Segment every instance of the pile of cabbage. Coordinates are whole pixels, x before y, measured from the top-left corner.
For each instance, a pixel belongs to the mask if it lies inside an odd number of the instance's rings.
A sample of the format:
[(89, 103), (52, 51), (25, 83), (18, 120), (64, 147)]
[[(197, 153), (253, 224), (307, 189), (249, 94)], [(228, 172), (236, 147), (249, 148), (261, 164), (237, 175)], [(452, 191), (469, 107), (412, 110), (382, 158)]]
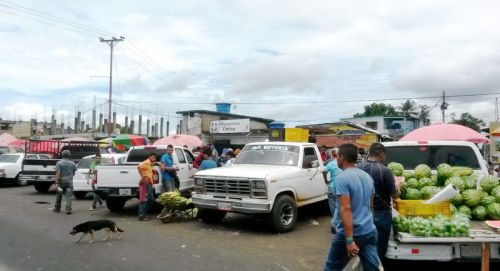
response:
[(395, 230), (399, 232), (407, 232), (414, 236), (427, 237), (465, 237), (469, 236), (470, 228), (470, 220), (465, 216), (461, 214), (456, 214), (451, 217), (447, 217), (440, 215), (430, 218), (415, 217), (409, 218), (402, 216), (397, 216), (393, 218), (393, 225)]
[(405, 180), (401, 186), (401, 199), (406, 200), (424, 200), (429, 199), (446, 186), (453, 183), (459, 190), (460, 194), (450, 200), (454, 213), (460, 213), (474, 220), (481, 221), (488, 219), (500, 220), (500, 186), (498, 178), (490, 175), (486, 175), (479, 180), (479, 187), (477, 184), (478, 176), (473, 175), (473, 169), (466, 167), (451, 166), (444, 163), (439, 165), (436, 169), (436, 174), (432, 174), (431, 168), (427, 165), (423, 164), (418, 165), (413, 171), (405, 170), (402, 164), (392, 162), (387, 165), (395, 176), (403, 176)]

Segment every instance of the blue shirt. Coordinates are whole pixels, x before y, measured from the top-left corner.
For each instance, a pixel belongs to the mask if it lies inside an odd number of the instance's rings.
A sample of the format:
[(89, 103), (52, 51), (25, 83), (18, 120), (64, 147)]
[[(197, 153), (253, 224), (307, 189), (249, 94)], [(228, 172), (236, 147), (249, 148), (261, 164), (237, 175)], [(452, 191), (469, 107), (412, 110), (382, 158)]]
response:
[(199, 170), (204, 170), (213, 168), (217, 168), (217, 165), (215, 161), (211, 159), (206, 159), (201, 162)]
[[(164, 165), (165, 167), (169, 167), (169, 168), (173, 167), (173, 158), (170, 154), (166, 153), (164, 154), (163, 154), (160, 160), (160, 163)], [(162, 173), (162, 179), (166, 181), (174, 179), (173, 178), (173, 177), (168, 171), (164, 170)]]
[[(337, 197), (344, 195), (350, 196), (353, 224), (353, 235), (356, 236), (365, 235), (370, 233), (375, 230), (375, 227), (373, 221), (371, 209), (371, 198), (375, 191), (374, 188), (373, 181), (370, 175), (364, 171), (357, 168), (347, 168), (338, 175), (336, 181), (336, 193)], [(336, 223), (337, 233), (344, 234), (344, 227), (341, 216), (341, 204), (337, 204), (337, 210), (338, 214)]]
[(338, 166), (337, 161), (335, 158), (334, 160), (330, 161), (325, 167), (325, 172), (330, 173), (330, 176), (328, 184), (328, 192), (331, 193), (335, 193), (335, 181), (337, 177), (342, 171)]

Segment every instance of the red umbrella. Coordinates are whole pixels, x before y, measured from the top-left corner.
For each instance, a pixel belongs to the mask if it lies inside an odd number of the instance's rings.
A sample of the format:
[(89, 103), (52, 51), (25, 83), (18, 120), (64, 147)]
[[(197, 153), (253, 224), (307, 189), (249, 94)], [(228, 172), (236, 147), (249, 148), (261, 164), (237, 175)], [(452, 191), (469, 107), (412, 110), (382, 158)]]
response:
[(170, 144), (176, 146), (182, 146), (186, 145), (190, 148), (197, 147), (203, 145), (203, 143), (198, 137), (190, 135), (176, 134), (175, 135), (171, 135), (160, 139), (155, 142), (154, 145), (168, 145)]
[(464, 126), (455, 124), (447, 124), (439, 123), (441, 124), (436, 124), (419, 128), (409, 133), (400, 139), (400, 141), (466, 141), (474, 143), (489, 143), (489, 139), (474, 130)]

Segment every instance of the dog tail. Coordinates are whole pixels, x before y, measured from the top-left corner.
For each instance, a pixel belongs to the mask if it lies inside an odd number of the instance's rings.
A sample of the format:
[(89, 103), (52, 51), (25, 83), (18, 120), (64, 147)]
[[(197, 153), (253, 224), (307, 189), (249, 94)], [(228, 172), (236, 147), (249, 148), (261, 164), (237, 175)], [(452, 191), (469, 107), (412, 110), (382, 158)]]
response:
[(115, 226), (116, 230), (120, 232), (124, 232), (122, 229), (117, 226)]

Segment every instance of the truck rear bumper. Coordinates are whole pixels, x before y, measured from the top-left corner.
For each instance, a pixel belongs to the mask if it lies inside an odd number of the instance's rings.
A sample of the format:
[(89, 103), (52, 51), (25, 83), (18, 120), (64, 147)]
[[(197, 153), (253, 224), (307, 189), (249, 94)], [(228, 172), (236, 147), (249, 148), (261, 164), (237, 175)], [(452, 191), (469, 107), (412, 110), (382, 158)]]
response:
[(192, 198), (193, 203), (199, 208), (212, 209), (216, 209), (231, 212), (251, 214), (258, 214), (267, 213), (271, 212), (271, 204), (263, 201), (254, 199), (246, 198), (239, 200), (230, 199), (224, 198), (214, 198), (212, 195), (194, 194)]
[(137, 197), (138, 193), (138, 189), (137, 187), (123, 188), (113, 188), (103, 187), (99, 187), (97, 188), (96, 189), (96, 193), (102, 197), (105, 198), (109, 197), (113, 197), (132, 198)]
[(19, 179), (23, 180), (27, 180), (30, 182), (48, 182), (53, 183), (55, 180), (55, 176), (49, 175), (25, 175), (21, 174), (20, 176), (19, 174)]

